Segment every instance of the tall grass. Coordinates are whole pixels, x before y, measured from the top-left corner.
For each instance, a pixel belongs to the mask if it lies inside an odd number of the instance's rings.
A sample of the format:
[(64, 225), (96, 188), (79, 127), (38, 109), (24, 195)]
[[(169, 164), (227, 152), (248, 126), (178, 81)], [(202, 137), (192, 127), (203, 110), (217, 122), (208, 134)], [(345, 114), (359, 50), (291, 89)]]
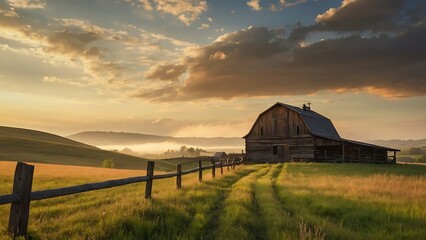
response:
[(283, 207), (289, 214), (290, 219), (295, 222), (305, 218), (305, 224), (313, 229), (317, 227), (322, 227), (327, 239), (424, 239), (426, 235), (426, 187), (424, 183), (426, 179), (426, 168), (397, 165), (392, 166), (384, 165), (352, 164), (286, 164), (276, 184), (277, 196)]
[[(32, 202), (29, 229), (30, 236), (34, 239), (363, 239), (426, 239), (426, 167), (406, 165), (342, 164), (286, 164), (268, 165), (239, 166), (237, 170), (224, 170), (225, 174), (221, 176), (216, 171), (216, 179), (212, 179), (209, 171), (204, 171), (204, 183), (199, 183), (197, 174), (183, 175), (181, 190), (176, 190), (175, 179), (155, 180), (153, 188), (153, 199), (147, 201), (143, 198), (145, 184), (134, 184), (115, 188)], [(61, 175), (52, 168), (36, 167), (34, 189), (46, 189), (96, 181), (144, 174), (144, 172), (123, 171), (111, 169), (74, 169)], [(0, 194), (9, 193), (12, 185), (13, 168), (6, 169), (0, 164)], [(9, 206), (3, 204), (0, 208), (0, 239), (7, 239), (6, 230)]]
[(216, 232), (218, 239), (261, 239), (265, 232), (263, 223), (259, 221), (258, 212), (258, 207), (255, 201), (254, 194), (254, 185), (257, 179), (265, 174), (270, 170), (270, 166), (260, 168), (256, 171), (242, 178), (232, 186), (232, 189), (224, 203), (224, 208), (220, 216), (219, 222), (219, 226)]
[[(216, 208), (226, 197), (229, 187), (237, 180), (254, 170), (250, 167), (237, 167), (237, 170), (224, 171), (224, 176), (216, 175), (216, 179), (212, 180), (209, 171), (204, 172), (204, 183), (198, 183), (198, 174), (185, 175), (182, 180), (183, 188), (178, 191), (175, 186), (175, 179), (155, 180), (153, 187), (153, 200), (144, 200), (144, 184), (135, 184), (114, 188), (67, 196), (31, 202), (29, 234), (32, 239), (183, 239), (197, 239), (204, 238), (213, 222), (211, 217)], [(86, 175), (60, 178), (57, 182), (53, 177), (43, 176), (38, 168), (40, 174), (34, 182), (35, 189), (46, 189), (83, 183), (91, 180), (99, 180), (99, 175), (91, 179)], [(0, 210), (0, 238), (8, 239), (6, 232), (9, 205), (1, 205)], [(4, 175), (2, 170), (0, 177), (0, 181), (11, 187), (11, 174)], [(11, 191), (1, 184), (3, 194)], [(99, 172), (104, 170), (115, 171), (110, 169), (98, 169)]]

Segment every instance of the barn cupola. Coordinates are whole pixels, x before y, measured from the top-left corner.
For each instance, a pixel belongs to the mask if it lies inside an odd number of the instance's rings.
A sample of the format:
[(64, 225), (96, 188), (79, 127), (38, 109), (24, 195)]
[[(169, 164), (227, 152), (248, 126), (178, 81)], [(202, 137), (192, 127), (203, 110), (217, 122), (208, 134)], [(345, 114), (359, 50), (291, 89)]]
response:
[(308, 111), (312, 110), (311, 109), (311, 102), (306, 103), (308, 104), (303, 104), (303, 108), (302, 106), (303, 110)]

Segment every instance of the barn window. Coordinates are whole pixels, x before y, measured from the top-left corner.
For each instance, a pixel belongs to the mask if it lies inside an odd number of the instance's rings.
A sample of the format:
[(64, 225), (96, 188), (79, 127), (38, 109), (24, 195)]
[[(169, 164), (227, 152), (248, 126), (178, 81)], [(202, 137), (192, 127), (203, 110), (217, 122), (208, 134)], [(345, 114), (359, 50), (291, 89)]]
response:
[(299, 135), (300, 134), (299, 131), (299, 126), (297, 126), (296, 130), (296, 134)]
[(260, 130), (260, 135), (263, 136), (263, 127), (261, 127)]
[(278, 153), (278, 147), (277, 146), (273, 146), (273, 155), (277, 155)]

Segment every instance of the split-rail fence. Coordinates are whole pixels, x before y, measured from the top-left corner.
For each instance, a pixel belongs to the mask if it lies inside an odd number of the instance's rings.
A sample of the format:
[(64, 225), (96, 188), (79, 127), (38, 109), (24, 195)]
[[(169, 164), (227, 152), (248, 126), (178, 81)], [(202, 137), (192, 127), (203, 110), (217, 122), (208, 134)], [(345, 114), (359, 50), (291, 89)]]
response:
[(202, 160), (199, 160), (197, 168), (182, 171), (182, 164), (176, 164), (176, 173), (169, 173), (158, 175), (154, 175), (154, 171), (155, 161), (147, 161), (146, 176), (141, 176), (133, 177), (79, 185), (53, 189), (37, 191), (32, 192), (32, 184), (33, 180), (34, 166), (20, 162), (18, 162), (15, 171), (12, 193), (0, 196), (0, 205), (7, 204), (11, 204), (8, 226), (8, 232), (13, 236), (26, 236), (28, 227), (30, 204), (31, 201), (40, 200), (68, 195), (120, 186), (135, 183), (146, 182), (145, 191), (145, 198), (150, 200), (152, 191), (153, 181), (157, 179), (163, 179), (176, 177), (176, 186), (179, 190), (182, 186), (182, 175), (198, 172), (199, 181), (202, 182), (203, 174), (203, 170), (211, 169), (213, 179), (216, 174), (216, 167), (220, 168), (221, 175), (224, 167), (235, 169), (235, 166), (242, 164), (242, 160), (233, 160), (229, 162), (210, 160), (210, 165), (202, 166)]

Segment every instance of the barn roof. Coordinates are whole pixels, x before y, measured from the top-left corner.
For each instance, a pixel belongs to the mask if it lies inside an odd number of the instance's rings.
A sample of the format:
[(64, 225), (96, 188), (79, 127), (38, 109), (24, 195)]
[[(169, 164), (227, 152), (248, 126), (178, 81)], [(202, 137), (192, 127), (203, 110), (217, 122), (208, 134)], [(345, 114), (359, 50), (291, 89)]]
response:
[(279, 102), (273, 106), (280, 105), (290, 109), (296, 112), (300, 115), (310, 131), (314, 135), (331, 139), (338, 140), (342, 140), (338, 133), (331, 121), (331, 120), (316, 112), (309, 109), (305, 109), (285, 104)]
[[(331, 120), (314, 111), (293, 106), (278, 102), (260, 114), (256, 122), (259, 118), (259, 117), (268, 111), (275, 106), (280, 105), (298, 113), (301, 117), (312, 134), (318, 136), (335, 140), (342, 140), (334, 126), (331, 121)], [(251, 129), (249, 133), (253, 130)], [(245, 137), (249, 134), (246, 135)]]

